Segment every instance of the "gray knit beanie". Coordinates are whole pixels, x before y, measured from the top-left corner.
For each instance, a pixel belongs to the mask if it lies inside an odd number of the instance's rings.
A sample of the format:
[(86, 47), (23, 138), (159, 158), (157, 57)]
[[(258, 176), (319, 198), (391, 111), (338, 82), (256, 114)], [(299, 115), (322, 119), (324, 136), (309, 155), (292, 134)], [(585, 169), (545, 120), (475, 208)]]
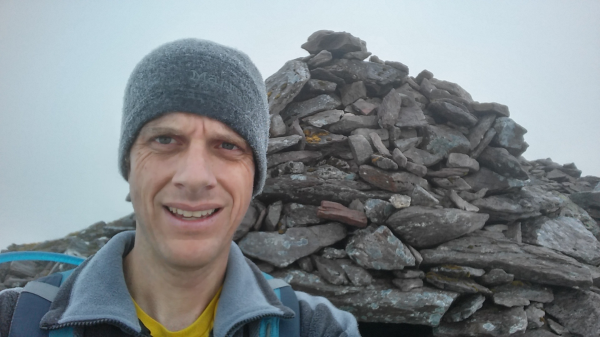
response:
[(142, 59), (135, 68), (130, 77), (125, 91), (119, 152), (119, 165), (122, 176), (128, 180), (130, 150), (142, 127), (150, 121), (171, 112), (187, 112), (209, 117), (226, 124), (246, 140), (253, 150), (255, 170), (253, 197), (261, 193), (266, 177), (266, 155), (269, 131), (269, 115), (266, 91), (263, 80), (258, 70), (247, 55), (237, 50), (210, 41), (195, 39), (184, 39), (162, 45)]

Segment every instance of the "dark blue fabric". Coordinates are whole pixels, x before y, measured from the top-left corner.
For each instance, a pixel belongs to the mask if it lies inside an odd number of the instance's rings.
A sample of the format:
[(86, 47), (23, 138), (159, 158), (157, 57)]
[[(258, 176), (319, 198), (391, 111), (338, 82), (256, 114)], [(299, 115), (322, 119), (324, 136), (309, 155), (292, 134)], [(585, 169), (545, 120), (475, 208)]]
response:
[(300, 336), (300, 315), (299, 304), (298, 300), (294, 291), (289, 285), (285, 287), (279, 288), (280, 292), (280, 299), (283, 304), (293, 310), (295, 314), (294, 318), (288, 319), (279, 319), (279, 332), (281, 337), (296, 337)]
[[(11, 329), (8, 337), (48, 337), (48, 331), (40, 329), (39, 324), (42, 318), (50, 308), (51, 302), (34, 294), (23, 291), (20, 295), (19, 299), (15, 308), (11, 325)], [(63, 276), (60, 272), (40, 279), (37, 281), (46, 283), (58, 287), (61, 283)]]

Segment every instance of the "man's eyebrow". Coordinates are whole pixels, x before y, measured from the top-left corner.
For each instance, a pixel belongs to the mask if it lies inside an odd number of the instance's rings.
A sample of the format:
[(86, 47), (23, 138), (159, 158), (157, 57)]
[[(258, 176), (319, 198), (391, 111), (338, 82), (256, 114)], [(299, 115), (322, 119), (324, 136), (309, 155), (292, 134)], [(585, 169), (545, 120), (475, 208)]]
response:
[(153, 127), (145, 128), (142, 132), (143, 134), (158, 135), (178, 135), (182, 132), (174, 128), (156, 126), (158, 127)]

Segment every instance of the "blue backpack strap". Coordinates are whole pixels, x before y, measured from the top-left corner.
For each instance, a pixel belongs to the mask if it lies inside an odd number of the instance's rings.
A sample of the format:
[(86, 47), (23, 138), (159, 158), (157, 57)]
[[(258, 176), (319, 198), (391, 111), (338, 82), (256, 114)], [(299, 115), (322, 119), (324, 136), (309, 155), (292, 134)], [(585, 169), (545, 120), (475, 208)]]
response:
[(277, 317), (269, 317), (261, 320), (259, 335), (261, 337), (276, 337), (283, 336), (298, 337), (300, 333), (300, 316), (298, 300), (294, 291), (289, 284), (282, 280), (273, 278), (270, 274), (263, 273), (263, 275), (268, 282), (275, 293), (282, 303), (293, 310), (295, 314), (295, 317), (291, 319), (281, 319)]
[(69, 334), (56, 334), (55, 331), (60, 332), (65, 329), (51, 331), (40, 329), (39, 324), (42, 318), (48, 311), (57, 293), (60, 286), (69, 276), (72, 272), (72, 269), (66, 272), (56, 273), (39, 279), (39, 280), (29, 282), (23, 289), (20, 295), (13, 314), (10, 331), (8, 337), (62, 337), (73, 336), (72, 327)]

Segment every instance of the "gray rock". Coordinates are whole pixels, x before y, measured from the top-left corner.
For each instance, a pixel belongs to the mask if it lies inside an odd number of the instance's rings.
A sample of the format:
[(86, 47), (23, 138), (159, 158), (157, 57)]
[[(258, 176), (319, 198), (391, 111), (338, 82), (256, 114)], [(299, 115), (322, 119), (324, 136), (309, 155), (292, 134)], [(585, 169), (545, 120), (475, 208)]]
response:
[(474, 190), (480, 190), (486, 188), (489, 194), (496, 194), (502, 192), (507, 192), (513, 190), (517, 190), (524, 186), (524, 181), (505, 177), (490, 170), (482, 166), (479, 171), (471, 174), (463, 178), (472, 188)]
[(510, 117), (510, 113), (508, 107), (505, 105), (493, 102), (489, 103), (472, 102), (470, 106), (475, 114), (480, 115), (486, 115), (490, 114), (493, 115), (497, 115), (501, 117)]
[(553, 249), (576, 259), (581, 262), (595, 266), (600, 264), (600, 244), (590, 231), (586, 230), (584, 225), (578, 219), (567, 217), (560, 217), (553, 219), (544, 216), (539, 218), (526, 221), (522, 223), (522, 238), (524, 242)]
[(270, 114), (273, 115), (280, 113), (297, 95), (305, 84), (310, 78), (310, 73), (307, 65), (303, 62), (295, 60), (292, 60), (285, 63), (283, 67), (265, 80), (265, 84), (267, 92)]
[(440, 274), (450, 277), (456, 278), (460, 278), (479, 277), (485, 275), (485, 270), (481, 269), (464, 266), (452, 265), (445, 265), (441, 266), (438, 266), (431, 269), (431, 271)]
[(539, 187), (535, 186), (525, 186), (517, 193), (490, 196), (483, 199), (475, 200), (471, 203), (475, 206), (479, 207), (480, 211), (490, 215), (490, 221), (514, 221), (520, 219), (525, 219), (535, 217), (558, 210), (562, 203), (562, 200), (551, 193), (545, 191)]
[(450, 99), (440, 99), (430, 102), (429, 109), (441, 117), (458, 125), (469, 127), (475, 126), (478, 120), (475, 116), (468, 111), (468, 108), (463, 105), (462, 104)]
[(397, 288), (401, 289), (401, 291), (406, 292), (410, 291), (417, 288), (422, 288), (423, 286), (423, 282), (421, 279), (417, 278), (414, 278), (410, 279), (393, 279), (392, 282)]
[(493, 293), (493, 300), (495, 304), (502, 305), (508, 307), (521, 306), (525, 306), (529, 305), (531, 301), (542, 303), (548, 303), (552, 302), (554, 298), (552, 290), (548, 288), (534, 284), (530, 284), (518, 281), (515, 281), (492, 289)]
[(410, 148), (415, 148), (420, 145), (421, 141), (422, 141), (422, 137), (417, 137), (413, 138), (403, 139), (398, 139), (394, 141), (393, 142), (394, 146), (403, 152), (409, 149)]
[(283, 207), (283, 203), (279, 200), (268, 206), (267, 215), (264, 224), (264, 230), (269, 231), (273, 231), (277, 230), (277, 228)]
[(470, 156), (475, 159), (477, 159), (483, 150), (490, 144), (497, 134), (495, 129), (494, 128), (490, 128), (485, 134), (483, 138), (475, 148), (471, 151)]
[(270, 138), (268, 144), (267, 154), (275, 153), (292, 146), (297, 144), (303, 137), (298, 135), (293, 135), (285, 137)]
[[(574, 218), (580, 220), (587, 230), (588, 230), (598, 239), (600, 239), (600, 224), (595, 221), (585, 210), (578, 205), (573, 202), (569, 197), (561, 193), (555, 192), (556, 196), (560, 198), (564, 202), (560, 210), (560, 216), (565, 216)], [(573, 194), (569, 195), (572, 196)]]
[(279, 164), (272, 172), (272, 176), (276, 177), (278, 176), (290, 174), (303, 174), (305, 171), (305, 167), (304, 163), (300, 162), (296, 162), (291, 161), (281, 164)]
[(325, 247), (323, 251), (321, 256), (328, 259), (342, 259), (347, 257), (347, 255), (344, 249), (337, 249), (330, 247)]
[(546, 176), (547, 179), (553, 180), (559, 182), (565, 182), (569, 180), (568, 177), (568, 175), (557, 169), (550, 171)]
[(371, 55), (371, 52), (365, 51), (356, 51), (354, 52), (349, 52), (343, 55), (341, 58), (344, 59), (364, 60)]
[(480, 283), (487, 286), (496, 286), (508, 283), (514, 281), (514, 275), (506, 273), (503, 269), (492, 269), (484, 275), (479, 279)]
[(378, 108), (378, 106), (374, 104), (368, 102), (362, 99), (358, 99), (358, 100), (353, 103), (352, 102), (352, 107), (357, 111), (364, 115), (369, 115)]
[(448, 156), (447, 167), (452, 168), (467, 168), (470, 172), (474, 172), (478, 171), (480, 167), (478, 161), (472, 158), (465, 154), (457, 153), (450, 153)]
[(559, 335), (569, 335), (569, 331), (566, 329), (561, 325), (553, 320), (549, 318), (547, 320), (548, 326), (552, 331)]
[(423, 279), (425, 276), (424, 272), (420, 270), (414, 270), (406, 269), (404, 270), (397, 270), (393, 271), (393, 275), (397, 278), (402, 279), (409, 279), (416, 278)]
[(416, 289), (410, 292), (403, 292), (399, 289), (375, 287), (366, 289), (361, 287), (332, 285), (325, 282), (320, 277), (297, 270), (287, 270), (273, 273), (273, 277), (282, 278), (296, 290), (303, 291), (313, 295), (325, 296), (336, 306), (350, 312), (362, 322), (377, 322), (417, 324), (431, 326), (437, 326), (440, 322), (442, 316), (448, 309), (451, 303), (458, 297), (456, 293), (427, 288)]
[(429, 100), (433, 100), (447, 98), (451, 99), (456, 100), (466, 105), (470, 104), (469, 101), (463, 99), (450, 93), (449, 91), (442, 89), (437, 88), (432, 82), (435, 79), (423, 79), (420, 83), (420, 88), (419, 92), (429, 99)]
[(362, 81), (353, 82), (348, 84), (340, 89), (342, 105), (347, 106), (359, 99), (367, 98), (367, 94), (365, 85)]
[(415, 259), (408, 248), (400, 240), (396, 238), (388, 228), (384, 226), (378, 227), (369, 227), (358, 231), (350, 238), (346, 248), (346, 252), (351, 259), (363, 268), (381, 270), (389, 270), (402, 269), (406, 266), (415, 266)]
[(283, 215), (281, 219), (281, 223), (287, 228), (303, 227), (317, 224), (321, 223), (323, 220), (317, 216), (318, 207), (311, 205), (306, 205), (295, 203), (292, 203), (283, 205)]
[(334, 134), (326, 130), (310, 126), (306, 126), (303, 130), (305, 136), (306, 144), (306, 148), (309, 150), (320, 150), (326, 148), (330, 148), (336, 145), (341, 145), (342, 143), (346, 144), (347, 137), (342, 135)]
[(407, 162), (404, 168), (409, 172), (414, 174), (420, 177), (424, 177), (426, 175), (427, 171), (427, 167), (423, 166), (425, 165), (416, 164), (412, 162)]
[(520, 245), (509, 240), (501, 238), (502, 234), (496, 233), (501, 237), (491, 237), (480, 231), (465, 236), (442, 244), (434, 249), (426, 249), (420, 251), (426, 265), (457, 264), (478, 268), (492, 268), (502, 269), (513, 275), (518, 279), (542, 284), (564, 286), (570, 287), (575, 286), (586, 287), (592, 285), (592, 279), (590, 271), (574, 259), (555, 252), (547, 248), (524, 244)]
[(573, 202), (581, 207), (590, 213), (595, 213), (594, 210), (600, 210), (600, 191), (594, 191), (588, 192), (573, 193), (568, 196)]
[(395, 84), (399, 84), (407, 73), (390, 66), (369, 62), (363, 62), (358, 60), (341, 59), (334, 60), (328, 65), (322, 68), (336, 76), (343, 79), (347, 82), (363, 81), (367, 87), (368, 90), (376, 95), (380, 95), (386, 92)]
[(407, 193), (413, 190), (415, 185), (419, 185), (425, 188), (429, 187), (427, 180), (407, 172), (398, 172), (392, 173), (367, 165), (361, 165), (359, 168), (359, 174), (361, 178), (370, 184), (384, 190), (396, 193), (401, 193), (405, 192)]
[(415, 148), (410, 148), (402, 153), (413, 162), (417, 164), (423, 165), (429, 167), (441, 162), (444, 157), (444, 154), (432, 154), (427, 151), (421, 149)]
[(371, 156), (371, 164), (381, 169), (389, 171), (394, 171), (398, 169), (398, 167), (397, 163), (390, 159), (380, 155), (374, 154), (372, 155)]
[(476, 283), (476, 282), (468, 278), (455, 278), (449, 277), (432, 272), (428, 272), (425, 277), (425, 280), (429, 283), (441, 289), (452, 291), (464, 294), (481, 293), (485, 295), (491, 295), (492, 293), (489, 289)]
[(397, 148), (395, 148), (392, 153), (392, 157), (395, 162), (398, 166), (399, 167), (406, 167), (406, 165), (408, 162), (408, 160), (406, 156)]
[(506, 148), (509, 152), (515, 156), (521, 155), (526, 150), (523, 148), (525, 144), (523, 136), (528, 131), (510, 118), (506, 117), (501, 117), (496, 119), (494, 126), (496, 132), (496, 136), (491, 143), (496, 146)]
[(281, 164), (292, 161), (297, 162), (308, 162), (319, 159), (323, 156), (321, 152), (315, 151), (291, 151), (289, 152), (277, 153), (267, 156), (267, 167), (269, 168), (274, 167)]
[(339, 108), (342, 104), (339, 98), (332, 94), (323, 94), (316, 97), (303, 101), (290, 103), (280, 114), (286, 124), (289, 125), (296, 119), (301, 119), (322, 111), (331, 110)]
[(345, 114), (340, 121), (329, 126), (329, 131), (333, 133), (348, 135), (354, 130), (361, 128), (374, 128), (378, 127), (378, 116), (360, 116), (352, 114)]
[(504, 231), (508, 230), (508, 226), (506, 225), (498, 224), (496, 225), (489, 225), (484, 227), (483, 230), (491, 231), (494, 232), (501, 233)]
[(523, 180), (529, 179), (528, 174), (524, 171), (519, 162), (518, 159), (513, 156), (505, 149), (488, 146), (485, 150), (484, 149), (478, 158), (478, 160), (481, 164), (498, 173), (507, 177)]
[(437, 199), (426, 190), (422, 187), (416, 184), (411, 195), (411, 206), (418, 206), (433, 207), (440, 204), (438, 199)]
[(451, 190), (448, 194), (448, 195), (450, 199), (457, 207), (459, 209), (471, 212), (478, 212), (479, 208), (469, 203), (463, 199), (453, 190)]
[(381, 224), (385, 222), (395, 209), (393, 205), (389, 202), (384, 200), (378, 199), (369, 199), (365, 201), (364, 209), (365, 213), (368, 218), (372, 223)]
[(383, 99), (381, 104), (378, 109), (379, 125), (383, 128), (387, 129), (389, 127), (394, 126), (398, 119), (401, 108), (402, 100), (400, 95), (393, 88)]
[(600, 295), (585, 290), (569, 289), (564, 288), (555, 291), (553, 302), (545, 306), (545, 311), (554, 317), (573, 334), (583, 336), (597, 336), (600, 329)]
[(27, 260), (22, 261), (14, 261), (10, 262), (10, 268), (8, 273), (13, 276), (17, 278), (23, 279), (32, 278), (36, 276), (38, 272), (38, 266), (35, 261)]
[(476, 125), (469, 131), (468, 138), (471, 145), (471, 150), (473, 150), (477, 147), (484, 137), (486, 133), (492, 126), (496, 118), (495, 114), (487, 114), (480, 117)]
[(543, 329), (535, 329), (531, 330), (528, 330), (521, 336), (526, 337), (554, 337), (558, 336), (558, 335)]
[(532, 305), (529, 305), (525, 310), (527, 316), (528, 324), (528, 328), (531, 329), (536, 329), (541, 327), (544, 325), (544, 321), (545, 311), (542, 310)]
[(505, 237), (514, 241), (518, 243), (522, 243), (522, 238), (521, 223), (519, 222), (513, 222), (508, 225), (508, 229), (504, 233)]
[(277, 137), (285, 135), (287, 131), (287, 128), (280, 115), (276, 114), (278, 115), (272, 115), (271, 117), (269, 133), (270, 137)]
[(485, 300), (484, 296), (480, 294), (474, 294), (468, 295), (457, 300), (444, 316), (444, 321), (449, 322), (459, 322), (464, 320), (470, 317), (478, 310), (482, 307)]
[(315, 127), (320, 128), (324, 126), (332, 124), (337, 122), (341, 119), (344, 114), (343, 110), (329, 110), (317, 113), (309, 117), (304, 118), (303, 121), (308, 124)]
[(324, 50), (330, 51), (333, 56), (341, 56), (349, 52), (359, 51), (363, 50), (360, 39), (347, 32), (335, 32), (327, 30), (319, 30), (309, 36), (307, 41), (300, 47), (312, 54), (317, 54)]
[(347, 284), (348, 282), (344, 269), (340, 265), (333, 261), (314, 255), (312, 257), (313, 263), (323, 279), (332, 284), (339, 285)]
[(472, 102), (473, 100), (470, 94), (459, 85), (455, 83), (434, 78), (429, 79), (430, 83), (439, 89), (444, 90), (455, 96), (456, 96), (468, 102)]
[(360, 267), (355, 264), (350, 260), (346, 259), (342, 259), (334, 261), (339, 264), (345, 272), (348, 279), (352, 285), (357, 286), (365, 286), (369, 285), (373, 282), (373, 278), (368, 271)]
[(464, 321), (453, 323), (443, 322), (433, 330), (435, 337), (450, 337), (463, 336), (484, 337), (522, 335), (525, 331), (527, 327), (527, 317), (525, 312), (522, 307), (504, 308), (494, 306), (490, 306), (479, 310)]
[(409, 72), (409, 67), (400, 62), (394, 61), (385, 61), (384, 64), (387, 65), (391, 66), (397, 69), (407, 73)]
[(335, 82), (325, 81), (324, 80), (310, 79), (305, 85), (305, 91), (306, 89), (309, 93), (316, 94), (327, 94), (335, 92), (337, 85)]
[(375, 129), (363, 128), (359, 128), (352, 131), (351, 131), (350, 135), (358, 135), (358, 134), (362, 135), (368, 140), (374, 150), (376, 148), (375, 147), (372, 140), (370, 136), (371, 133), (377, 133), (377, 134), (381, 140), (384, 145), (389, 143), (389, 134), (388, 130), (384, 129)]
[(415, 82), (419, 84), (421, 83), (423, 79), (431, 79), (434, 77), (433, 73), (425, 69), (419, 73), (415, 79)]
[(355, 227), (362, 228), (366, 227), (368, 222), (366, 215), (363, 211), (356, 211), (348, 208), (339, 203), (323, 200), (320, 206), (317, 211), (317, 215), (319, 218), (332, 220), (341, 222)]
[(359, 199), (355, 199), (349, 204), (348, 208), (362, 212), (364, 212), (364, 205)]
[(352, 135), (348, 137), (348, 143), (353, 155), (356, 162), (359, 165), (366, 163), (370, 161), (373, 151), (371, 146), (368, 141), (364, 136), (359, 134), (360, 135)]
[(398, 209), (402, 209), (410, 206), (411, 204), (411, 197), (404, 195), (398, 194), (394, 194), (389, 200), (394, 208)]
[(484, 188), (475, 193), (473, 193), (465, 191), (460, 191), (459, 194), (460, 197), (469, 202), (474, 200), (484, 198), (488, 190)]
[(442, 188), (450, 190), (450, 189), (455, 190), (463, 191), (464, 190), (471, 190), (472, 188), (465, 180), (459, 177), (453, 176), (446, 178), (433, 178), (431, 179), (434, 184)]
[(315, 168), (311, 168), (311, 172), (306, 173), (307, 176), (312, 176), (328, 180), (330, 179), (350, 181), (356, 179), (356, 174), (352, 173), (348, 173), (339, 169), (336, 167), (326, 164), (325, 165), (321, 165)]
[(371, 140), (371, 144), (374, 146), (378, 153), (382, 155), (387, 157), (391, 157), (391, 154), (388, 149), (383, 143), (382, 140), (377, 132), (372, 132), (368, 135)]
[(322, 50), (319, 52), (307, 62), (308, 66), (314, 68), (324, 64), (332, 60), (332, 53), (327, 50)]
[(394, 213), (385, 223), (404, 241), (414, 247), (419, 248), (430, 247), (459, 237), (463, 235), (482, 228), (488, 219), (489, 215), (469, 212), (456, 209), (436, 209), (419, 206), (413, 206)]
[(433, 126), (435, 125), (429, 125), (423, 129), (425, 131), (421, 147), (425, 150), (433, 154), (438, 154), (446, 157), (449, 153), (469, 153), (470, 149), (470, 143), (464, 135), (458, 131), (444, 125)]
[(314, 266), (310, 257), (306, 256), (308, 257), (304, 257), (297, 260), (298, 265), (302, 270), (307, 272), (309, 273), (314, 271)]
[(279, 268), (284, 268), (297, 260), (343, 239), (346, 235), (346, 230), (343, 224), (336, 223), (331, 223), (324, 225), (320, 225), (303, 228), (292, 228), (287, 230), (283, 235), (275, 232), (249, 232), (239, 243), (239, 247), (245, 255), (267, 262)]
[(425, 116), (420, 106), (416, 105), (410, 106), (402, 107), (399, 114), (395, 125), (399, 127), (422, 127), (428, 124)]

